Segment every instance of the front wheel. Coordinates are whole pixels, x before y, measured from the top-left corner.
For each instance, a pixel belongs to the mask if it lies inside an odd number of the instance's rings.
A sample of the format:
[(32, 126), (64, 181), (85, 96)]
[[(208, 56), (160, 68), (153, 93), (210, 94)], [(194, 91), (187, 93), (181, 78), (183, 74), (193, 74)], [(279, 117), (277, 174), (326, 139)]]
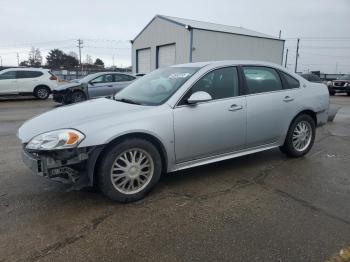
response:
[(81, 91), (74, 91), (70, 96), (70, 98), (69, 99), (71, 103), (76, 103), (81, 102), (87, 100), (87, 97), (85, 93)]
[(113, 200), (126, 203), (136, 201), (143, 198), (147, 193), (151, 191), (158, 181), (160, 177), (162, 169), (162, 163), (160, 155), (155, 146), (147, 140), (136, 138), (127, 139), (111, 147), (104, 154), (104, 156), (99, 168), (98, 175), (99, 187), (103, 193)]
[(350, 96), (350, 92), (347, 92), (347, 95)]
[(331, 91), (330, 89), (329, 94), (332, 96), (334, 96), (336, 92), (335, 91)]
[(310, 115), (303, 114), (296, 117), (293, 121), (289, 129), (283, 146), (280, 147), (281, 151), (287, 155), (291, 157), (300, 157), (308, 153), (312, 147), (314, 142), (316, 130), (315, 126), (315, 122)]

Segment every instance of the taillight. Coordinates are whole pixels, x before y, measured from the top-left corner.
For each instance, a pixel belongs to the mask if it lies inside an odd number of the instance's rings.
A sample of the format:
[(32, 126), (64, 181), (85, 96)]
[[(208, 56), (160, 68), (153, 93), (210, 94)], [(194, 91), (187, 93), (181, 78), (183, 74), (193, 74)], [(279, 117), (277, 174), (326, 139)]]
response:
[(57, 77), (52, 75), (49, 79), (52, 80), (57, 80)]

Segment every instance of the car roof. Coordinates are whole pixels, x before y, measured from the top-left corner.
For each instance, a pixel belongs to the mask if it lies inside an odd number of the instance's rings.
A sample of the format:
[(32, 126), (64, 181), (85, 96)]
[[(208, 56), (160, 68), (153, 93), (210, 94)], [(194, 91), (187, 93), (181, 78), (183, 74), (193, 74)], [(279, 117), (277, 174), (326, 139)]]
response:
[(14, 71), (50, 71), (50, 69), (39, 68), (35, 68), (19, 67), (16, 67), (12, 68), (8, 68), (1, 71), (1, 72)]
[(188, 63), (176, 65), (171, 66), (174, 67), (195, 67), (214, 66), (234, 65), (255, 65), (270, 66), (280, 68), (282, 66), (274, 63), (264, 61), (252, 60), (223, 60), (221, 61), (212, 61), (202, 62)]

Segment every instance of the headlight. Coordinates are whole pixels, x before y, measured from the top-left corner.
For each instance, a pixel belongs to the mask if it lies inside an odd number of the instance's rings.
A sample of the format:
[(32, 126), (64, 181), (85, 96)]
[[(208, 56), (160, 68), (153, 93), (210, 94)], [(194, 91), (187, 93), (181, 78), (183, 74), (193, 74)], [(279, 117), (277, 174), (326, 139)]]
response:
[(46, 150), (65, 149), (77, 147), (80, 142), (85, 138), (85, 135), (78, 131), (73, 129), (60, 129), (62, 130), (57, 130), (45, 133), (32, 138), (25, 148), (35, 150)]

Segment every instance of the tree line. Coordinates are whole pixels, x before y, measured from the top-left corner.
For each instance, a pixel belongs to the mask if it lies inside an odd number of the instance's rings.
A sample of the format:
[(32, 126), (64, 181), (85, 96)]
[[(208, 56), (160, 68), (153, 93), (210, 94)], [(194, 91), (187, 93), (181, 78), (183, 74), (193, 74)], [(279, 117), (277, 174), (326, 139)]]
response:
[[(78, 56), (75, 52), (66, 53), (59, 49), (51, 49), (46, 57), (46, 64), (43, 64), (43, 58), (41, 52), (39, 48), (32, 47), (28, 55), (28, 59), (20, 62), (18, 66), (31, 67), (41, 67), (43, 66), (52, 69), (75, 69), (79, 67), (79, 63)], [(98, 57), (94, 62), (91, 57), (92, 56), (86, 55), (85, 61), (81, 63), (84, 69), (89, 69), (104, 68), (104, 62)]]

